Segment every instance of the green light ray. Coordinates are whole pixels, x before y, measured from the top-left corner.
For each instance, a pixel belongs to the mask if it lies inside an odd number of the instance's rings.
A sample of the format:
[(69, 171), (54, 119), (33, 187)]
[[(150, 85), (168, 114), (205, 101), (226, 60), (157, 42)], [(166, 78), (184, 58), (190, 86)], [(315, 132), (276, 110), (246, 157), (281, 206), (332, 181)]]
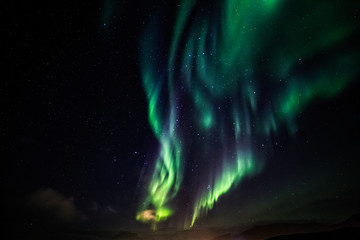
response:
[(190, 226), (191, 227), (194, 225), (195, 221), (199, 217), (202, 212), (205, 213), (213, 208), (214, 205), (218, 200), (220, 196), (228, 192), (232, 187), (236, 186), (245, 176), (249, 176), (255, 172), (255, 164), (253, 158), (249, 154), (238, 153), (238, 155), (235, 164), (228, 164), (227, 165), (225, 161), (222, 172), (215, 177), (214, 186), (206, 191), (202, 192), (201, 196), (197, 200), (194, 209)]
[[(186, 217), (190, 222), (188, 226), (193, 226), (198, 218), (207, 213), (221, 197), (240, 183), (244, 178), (259, 173), (263, 166), (262, 155), (253, 140), (263, 140), (277, 134), (283, 124), (288, 124), (290, 133), (295, 133), (295, 117), (315, 100), (331, 98), (342, 91), (359, 73), (357, 65), (360, 59), (358, 46), (355, 51), (346, 50), (345, 41), (357, 31), (356, 25), (349, 15), (350, 8), (342, 13), (337, 10), (343, 4), (341, 0), (315, 2), (307, 0), (298, 2), (281, 0), (256, 1), (252, 0), (233, 0), (215, 1), (204, 8), (200, 6), (202, 2), (193, 0), (184, 0), (179, 2), (177, 15), (173, 24), (171, 42), (163, 45), (162, 36), (168, 32), (160, 32), (158, 25), (161, 21), (156, 21), (149, 25), (143, 36), (141, 43), (141, 70), (144, 87), (148, 102), (149, 123), (160, 145), (160, 152), (154, 167), (148, 189), (145, 205), (141, 206), (137, 219), (144, 222), (157, 222), (165, 220), (175, 213), (172, 202), (179, 192), (184, 174), (185, 162), (191, 160), (200, 162), (209, 167), (208, 171), (202, 171), (204, 175), (195, 187), (196, 193), (192, 200), (192, 215)], [(319, 59), (316, 67), (311, 66), (314, 59)], [(179, 119), (186, 123), (179, 125)]]

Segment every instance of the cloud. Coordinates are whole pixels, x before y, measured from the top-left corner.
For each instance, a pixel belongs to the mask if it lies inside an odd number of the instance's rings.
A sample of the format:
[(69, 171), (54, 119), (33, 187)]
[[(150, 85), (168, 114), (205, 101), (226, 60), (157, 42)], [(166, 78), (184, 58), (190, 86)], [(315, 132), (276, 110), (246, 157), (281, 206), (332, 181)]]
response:
[(92, 201), (91, 208), (90, 206), (91, 211), (96, 212), (103, 214), (115, 214), (119, 212), (113, 207), (111, 205), (103, 206), (94, 201), (93, 203)]
[(49, 188), (50, 189), (46, 189), (40, 190), (31, 195), (29, 199), (29, 203), (31, 207), (45, 214), (51, 215), (52, 217), (61, 222), (72, 222), (78, 219), (83, 218), (83, 216), (76, 208), (74, 204), (74, 199), (71, 197), (66, 197), (60, 193), (54, 190)]
[(118, 211), (113, 208), (113, 207), (109, 205), (107, 206), (106, 206), (104, 210), (106, 212), (104, 213), (109, 213), (116, 214)]

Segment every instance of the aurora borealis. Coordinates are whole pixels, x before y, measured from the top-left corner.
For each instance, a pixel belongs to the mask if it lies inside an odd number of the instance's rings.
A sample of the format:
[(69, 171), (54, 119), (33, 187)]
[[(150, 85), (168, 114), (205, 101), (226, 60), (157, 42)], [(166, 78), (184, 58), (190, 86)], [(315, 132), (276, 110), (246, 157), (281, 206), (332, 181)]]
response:
[[(159, 152), (154, 164), (143, 204), (139, 207), (138, 220), (156, 222), (165, 220), (172, 215), (181, 214), (185, 228), (192, 227), (201, 216), (205, 216), (230, 189), (235, 189), (243, 179), (261, 173), (264, 165), (272, 163), (267, 161), (266, 155), (280, 131), (287, 131), (295, 137), (297, 130), (295, 117), (313, 102), (326, 100), (340, 93), (358, 74), (359, 51), (348, 48), (356, 32), (356, 21), (351, 13), (353, 3), (340, 1), (320, 1), (315, 4), (311, 1), (295, 2), (282, 0), (262, 1), (242, 0), (212, 1), (214, 2), (184, 0), (178, 3), (175, 20), (170, 24), (163, 26), (160, 13), (146, 26), (140, 42), (140, 58), (143, 85), (147, 97), (149, 122), (155, 136), (159, 143)], [(186, 178), (193, 183), (186, 216), (175, 211), (176, 200)], [(194, 165), (201, 166), (196, 175), (191, 173)], [(144, 216), (146, 211), (153, 212), (149, 217)], [(338, 12), (339, 6), (346, 10)]]
[(3, 225), (3, 238), (18, 239), (117, 240), (210, 240), (321, 239), (350, 239), (360, 239), (360, 137), (360, 110), (358, 106), (360, 85), (360, 1), (356, 0), (210, 0), (101, 0), (97, 1), (4, 1), (1, 7), (4, 18), (2, 44), (3, 69), (0, 84), (1, 110), (0, 129), (2, 161), (0, 178)]

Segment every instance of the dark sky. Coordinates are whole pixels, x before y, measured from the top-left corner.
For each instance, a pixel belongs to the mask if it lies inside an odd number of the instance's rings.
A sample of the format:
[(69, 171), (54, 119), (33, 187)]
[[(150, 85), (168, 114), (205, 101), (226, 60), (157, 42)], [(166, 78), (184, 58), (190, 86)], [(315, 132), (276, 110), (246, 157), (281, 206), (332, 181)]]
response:
[[(136, 221), (135, 217), (147, 187), (143, 177), (154, 163), (159, 145), (148, 122), (148, 104), (142, 82), (139, 58), (141, 36), (150, 20), (161, 9), (166, 13), (160, 17), (169, 29), (174, 21), (175, 8), (164, 1), (109, 1), (36, 2), (18, 1), (2, 4), (1, 13), (5, 19), (1, 43), (3, 66), (0, 89), (2, 106), (0, 131), (1, 137), (2, 166), (1, 181), (3, 207), (10, 224), (22, 224), (23, 228), (43, 223), (44, 219), (60, 224), (74, 219), (85, 226), (134, 228), (144, 226)], [(337, 222), (359, 212), (360, 189), (359, 184), (359, 109), (358, 105), (359, 73), (355, 78), (333, 98), (315, 100), (294, 118), (297, 126), (296, 135), (291, 135), (284, 124), (278, 134), (272, 140), (264, 169), (252, 178), (245, 178), (238, 186), (222, 197), (220, 201), (208, 215), (199, 221), (200, 226), (251, 224), (258, 222), (305, 220), (312, 221)], [(195, 191), (191, 189), (193, 179), (185, 179), (176, 208), (181, 209), (190, 200), (185, 195)], [(349, 41), (350, 49), (354, 46), (359, 32), (358, 25), (355, 34)], [(43, 204), (51, 205), (46, 209), (42, 209)], [(314, 57), (309, 64), (318, 61)]]
[(141, 82), (137, 61), (138, 55), (137, 37), (149, 15), (145, 13), (145, 3), (101, 1), (95, 2), (64, 3), (60, 2), (28, 3), (22, 2), (10, 3), (2, 7), (2, 12), (6, 15), (5, 40), (2, 44), (6, 63), (5, 77), (1, 81), (1, 95), (6, 107), (3, 109), (1, 133), (6, 142), (2, 147), (7, 153), (2, 181), (10, 199), (28, 194), (40, 189), (52, 188), (67, 196), (73, 196), (79, 206), (88, 205), (93, 201), (105, 206), (113, 205), (125, 212), (127, 216), (132, 216), (136, 210), (136, 191), (138, 179), (149, 148), (156, 143), (147, 124), (147, 105)]

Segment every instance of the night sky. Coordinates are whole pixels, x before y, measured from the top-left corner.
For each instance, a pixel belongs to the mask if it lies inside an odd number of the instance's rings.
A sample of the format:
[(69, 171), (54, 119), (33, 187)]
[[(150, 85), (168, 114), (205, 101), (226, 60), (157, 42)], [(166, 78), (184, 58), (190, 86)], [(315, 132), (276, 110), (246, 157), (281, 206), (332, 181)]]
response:
[(2, 159), (1, 181), (3, 217), (11, 229), (26, 232), (42, 228), (72, 227), (82, 229), (121, 229), (134, 231), (167, 227), (185, 229), (193, 228), (249, 226), (266, 223), (304, 221), (332, 224), (340, 222), (360, 212), (359, 112), (360, 4), (355, 1), (234, 1), (122, 1), (106, 0), (102, 1), (44, 2), (10, 2), (1, 5), (1, 12), (5, 19), (1, 44), (3, 64), (0, 91), (2, 105), (0, 130)]

